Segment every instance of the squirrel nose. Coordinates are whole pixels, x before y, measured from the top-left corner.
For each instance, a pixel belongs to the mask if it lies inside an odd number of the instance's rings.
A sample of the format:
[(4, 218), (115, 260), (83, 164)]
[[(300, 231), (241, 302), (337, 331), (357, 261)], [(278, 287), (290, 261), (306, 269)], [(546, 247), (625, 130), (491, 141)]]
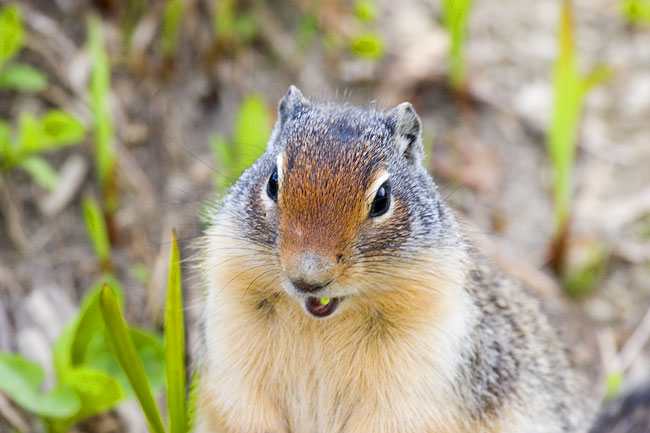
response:
[(333, 278), (334, 264), (321, 255), (311, 252), (299, 254), (293, 262), (287, 268), (287, 275), (295, 288), (300, 292), (314, 292), (324, 287), (331, 282)]

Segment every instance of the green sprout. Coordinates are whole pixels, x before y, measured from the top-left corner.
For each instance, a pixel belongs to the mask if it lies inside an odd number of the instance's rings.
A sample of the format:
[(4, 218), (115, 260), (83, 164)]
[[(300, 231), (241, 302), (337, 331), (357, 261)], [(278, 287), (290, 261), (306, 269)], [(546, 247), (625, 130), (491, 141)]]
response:
[(354, 5), (355, 10), (354, 14), (359, 21), (364, 22), (371, 22), (377, 19), (378, 13), (378, 7), (376, 3), (372, 0), (357, 0)]
[(91, 16), (88, 21), (88, 39), (92, 70), (90, 81), (90, 106), (93, 117), (95, 152), (95, 163), (98, 179), (102, 193), (102, 206), (108, 222), (110, 231), (112, 218), (118, 207), (116, 176), (115, 137), (113, 120), (109, 111), (110, 77), (110, 67), (104, 44), (101, 19)]
[(165, 313), (164, 352), (167, 392), (167, 409), (169, 416), (169, 430), (166, 430), (160, 413), (153, 397), (153, 393), (135, 344), (130, 335), (115, 295), (106, 286), (101, 293), (101, 314), (106, 327), (106, 332), (113, 352), (133, 389), (148, 422), (150, 430), (155, 433), (184, 433), (190, 430), (190, 420), (188, 414), (193, 413), (193, 403), (187, 401), (184, 328), (180, 262), (177, 237), (174, 231), (172, 239), (169, 276), (167, 292), (167, 301)]
[[(76, 423), (112, 408), (132, 392), (130, 387), (108, 345), (100, 312), (100, 298), (102, 286), (106, 288), (118, 302), (123, 302), (122, 287), (113, 277), (104, 277), (102, 282), (90, 289), (82, 300), (79, 313), (66, 327), (55, 343), (53, 353), (53, 363), (56, 374), (57, 384), (53, 391), (45, 392), (39, 390), (45, 376), (42, 366), (16, 354), (0, 353), (0, 389), (19, 406), (39, 417), (49, 433), (65, 433)], [(145, 363), (149, 380), (158, 390), (163, 383), (163, 347), (161, 339), (156, 335), (131, 327), (127, 333), (135, 343), (136, 351)]]
[(92, 197), (85, 197), (82, 202), (83, 214), (86, 229), (91, 240), (96, 257), (104, 271), (110, 271), (112, 267), (111, 262), (111, 248), (108, 234), (103, 214), (97, 202)]
[(161, 47), (162, 52), (165, 57), (170, 58), (174, 56), (177, 52), (180, 27), (183, 11), (183, 0), (167, 0), (164, 11), (163, 16), (162, 28)]
[(22, 17), (20, 9), (17, 5), (10, 4), (0, 9), (0, 89), (10, 89), (25, 92), (38, 92), (44, 90), (48, 85), (47, 77), (39, 70), (29, 65), (11, 61), (17, 54), (23, 46), (24, 38), (24, 30), (22, 22)]
[(384, 49), (381, 35), (373, 32), (367, 32), (353, 37), (350, 42), (352, 50), (357, 56), (374, 60), (380, 59), (384, 54)]
[(75, 144), (82, 140), (85, 134), (84, 126), (75, 118), (66, 112), (54, 109), (49, 111), (43, 117), (38, 118), (29, 113), (20, 114), (18, 129), (13, 131), (8, 122), (0, 119), (0, 187), (4, 175), (15, 168), (19, 168), (29, 173), (36, 183), (48, 190), (54, 190), (58, 183), (58, 175), (47, 161), (39, 154)]
[(357, 0), (354, 5), (354, 16), (360, 25), (361, 31), (350, 38), (349, 41), (350, 50), (358, 57), (372, 60), (379, 60), (384, 56), (385, 52), (383, 39), (382, 35), (373, 28), (376, 20), (379, 14), (379, 8), (374, 0)]
[[(21, 113), (17, 130), (12, 130), (10, 123), (0, 118), (0, 187), (4, 175), (15, 168), (19, 168), (29, 173), (36, 183), (48, 190), (54, 190), (58, 182), (57, 174), (47, 161), (39, 154), (75, 144), (82, 140), (85, 134), (83, 125), (75, 118), (64, 111), (54, 109), (47, 112), (40, 119), (29, 113)], [(10, 89), (18, 91), (31, 92), (41, 91), (48, 86), (47, 79), (43, 73), (28, 65), (14, 62), (13, 59), (22, 48), (25, 36), (20, 8), (12, 3), (0, 9), (0, 89)]]
[(602, 67), (595, 69), (584, 78), (579, 71), (578, 54), (575, 41), (573, 16), (570, 0), (563, 1), (558, 34), (558, 53), (553, 72), (553, 92), (554, 96), (550, 128), (547, 134), (547, 147), (554, 174), (552, 192), (554, 204), (554, 221), (555, 231), (553, 245), (553, 266), (558, 273), (563, 273), (564, 260), (571, 208), (573, 170), (579, 121), (585, 96), (589, 90), (609, 77), (610, 73), (609, 69)]
[(641, 25), (650, 26), (650, 0), (625, 0), (621, 2), (621, 11), (630, 24)]
[(467, 25), (468, 19), (472, 6), (472, 0), (443, 0), (443, 6), (444, 24), (451, 41), (449, 67), (449, 75), (452, 86), (457, 92), (464, 88), (466, 79), (466, 75), (464, 57), (465, 44), (467, 33)]

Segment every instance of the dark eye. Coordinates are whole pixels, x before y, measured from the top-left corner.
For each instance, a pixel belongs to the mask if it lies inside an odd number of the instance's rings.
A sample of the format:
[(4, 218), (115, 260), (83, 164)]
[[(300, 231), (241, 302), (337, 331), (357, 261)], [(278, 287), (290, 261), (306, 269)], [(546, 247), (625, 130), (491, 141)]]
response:
[(369, 217), (376, 217), (382, 215), (387, 212), (390, 206), (390, 186), (388, 183), (384, 183), (378, 190), (372, 204), (370, 213)]
[(274, 201), (277, 201), (278, 189), (278, 174), (277, 170), (274, 170), (274, 171), (271, 175), (268, 180), (267, 187), (267, 193), (269, 197), (270, 198)]

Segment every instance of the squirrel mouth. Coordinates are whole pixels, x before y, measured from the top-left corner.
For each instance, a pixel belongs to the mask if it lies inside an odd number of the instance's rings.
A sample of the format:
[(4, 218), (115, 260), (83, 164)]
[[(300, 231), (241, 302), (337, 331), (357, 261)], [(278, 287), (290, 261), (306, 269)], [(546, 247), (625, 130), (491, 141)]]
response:
[(340, 299), (335, 297), (331, 298), (322, 297), (320, 298), (312, 297), (308, 297), (305, 301), (305, 307), (308, 312), (313, 316), (319, 318), (324, 318), (330, 316), (337, 308), (340, 302)]

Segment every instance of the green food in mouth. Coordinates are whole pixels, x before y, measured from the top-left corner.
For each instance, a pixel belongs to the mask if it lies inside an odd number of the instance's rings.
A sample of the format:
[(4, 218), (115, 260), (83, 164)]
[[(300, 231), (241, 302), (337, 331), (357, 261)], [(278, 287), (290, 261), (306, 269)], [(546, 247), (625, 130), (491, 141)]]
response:
[(323, 306), (324, 306), (330, 303), (331, 299), (332, 298), (326, 297), (322, 297), (320, 298), (319, 299), (319, 303)]

